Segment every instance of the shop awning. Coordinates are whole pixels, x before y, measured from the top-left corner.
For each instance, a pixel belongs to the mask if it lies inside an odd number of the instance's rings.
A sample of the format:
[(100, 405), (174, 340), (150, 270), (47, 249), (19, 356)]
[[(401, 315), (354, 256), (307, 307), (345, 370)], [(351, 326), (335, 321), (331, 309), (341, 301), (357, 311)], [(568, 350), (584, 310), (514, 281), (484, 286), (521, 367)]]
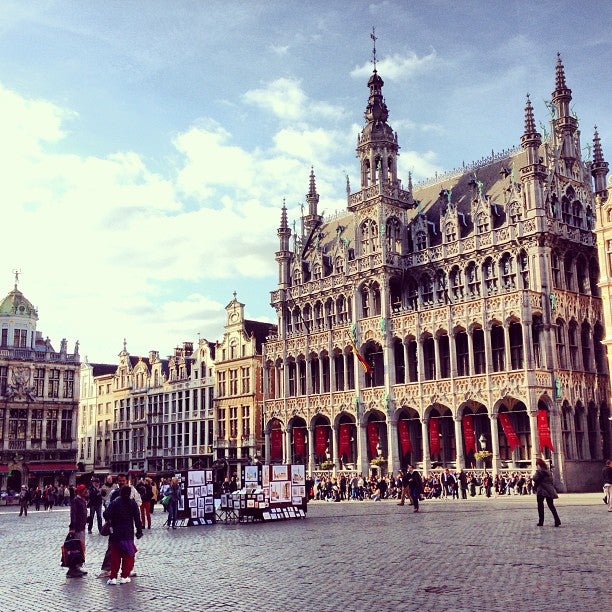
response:
[(0, 464), (0, 474), (4, 473), (8, 473), (9, 471), (8, 465), (4, 465)]
[(57, 463), (40, 463), (38, 464), (28, 463), (27, 466), (30, 472), (40, 473), (45, 472), (49, 473), (60, 472), (76, 472), (76, 463), (59, 462)]

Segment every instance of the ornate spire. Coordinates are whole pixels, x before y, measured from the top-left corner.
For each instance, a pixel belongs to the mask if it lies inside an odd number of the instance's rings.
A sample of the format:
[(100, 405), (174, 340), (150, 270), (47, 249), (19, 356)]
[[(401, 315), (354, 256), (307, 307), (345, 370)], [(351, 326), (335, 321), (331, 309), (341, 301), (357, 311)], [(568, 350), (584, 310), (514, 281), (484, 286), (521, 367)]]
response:
[(564, 68), (562, 61), (561, 56), (559, 52), (557, 52), (556, 74), (556, 78), (555, 87), (556, 91), (559, 91), (567, 89), (566, 84)]
[(314, 170), (311, 165), (311, 171), (309, 179), (309, 191), (306, 196), (306, 200), (309, 206), (309, 216), (317, 216), (317, 207), (319, 200), (319, 196), (316, 190), (316, 186)]
[(531, 103), (529, 93), (526, 97), (525, 114), (525, 125), (524, 134), (533, 134), (536, 130), (535, 122), (533, 112), (533, 108)]
[(361, 190), (375, 184), (386, 184), (392, 186), (398, 185), (397, 172), (397, 157), (399, 149), (397, 142), (397, 136), (387, 122), (389, 113), (382, 91), (384, 82), (377, 71), (376, 43), (377, 39), (374, 28), (371, 37), (374, 42), (372, 56), (373, 72), (368, 81), (369, 95), (364, 115), (366, 123), (358, 138), (357, 155), (361, 162)]
[(596, 125), (594, 129), (593, 146), (593, 160), (591, 164), (591, 171), (594, 181), (594, 191), (596, 195), (601, 197), (605, 201), (607, 197), (606, 178), (608, 172), (609, 166), (604, 158), (599, 135), (597, 129)]

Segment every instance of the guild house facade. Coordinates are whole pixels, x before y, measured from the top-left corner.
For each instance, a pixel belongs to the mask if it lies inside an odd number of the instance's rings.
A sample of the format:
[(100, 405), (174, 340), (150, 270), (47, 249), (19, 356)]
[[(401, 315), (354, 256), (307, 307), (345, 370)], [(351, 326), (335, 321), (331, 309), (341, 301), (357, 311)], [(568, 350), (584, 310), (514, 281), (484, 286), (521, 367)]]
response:
[(45, 339), (37, 329), (38, 311), (18, 288), (18, 273), (16, 273), (14, 288), (0, 303), (0, 489), (18, 491), (23, 484), (31, 488), (51, 483), (74, 484), (76, 469), (78, 396), (79, 396), (79, 364), (78, 341), (72, 353), (68, 352), (66, 339), (61, 340), (59, 353), (54, 349), (49, 338)]
[(602, 459), (610, 454), (610, 394), (595, 226), (598, 204), (608, 196), (605, 186), (608, 167), (595, 129), (591, 159), (583, 159), (578, 120), (569, 109), (573, 97), (559, 56), (551, 74), (550, 129), (539, 134), (530, 99), (526, 98), (520, 146), (422, 184), (402, 183), (397, 172), (399, 138), (391, 127), (381, 79), (374, 62), (365, 114), (365, 124), (357, 140), (359, 187), (352, 192), (347, 180), (347, 211), (331, 220), (320, 216), (315, 173), (311, 171), (301, 232), (291, 233), (284, 205), (278, 234), (278, 287), (270, 294), (278, 319), (278, 334), (264, 346), (264, 417), (266, 456), (272, 461), (304, 461), (311, 471), (396, 471), (411, 463), (426, 472), (439, 467), (488, 469), (494, 472), (531, 468), (537, 455), (550, 459), (560, 490), (582, 490), (599, 486)]

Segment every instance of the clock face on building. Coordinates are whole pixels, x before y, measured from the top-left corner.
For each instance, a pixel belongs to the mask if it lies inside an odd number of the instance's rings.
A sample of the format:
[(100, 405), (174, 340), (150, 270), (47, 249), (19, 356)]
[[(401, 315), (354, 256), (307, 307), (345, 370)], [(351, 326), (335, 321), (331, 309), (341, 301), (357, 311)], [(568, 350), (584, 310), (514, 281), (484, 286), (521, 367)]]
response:
[(236, 322), (238, 319), (238, 314), (234, 312), (230, 316), (230, 321), (232, 322)]

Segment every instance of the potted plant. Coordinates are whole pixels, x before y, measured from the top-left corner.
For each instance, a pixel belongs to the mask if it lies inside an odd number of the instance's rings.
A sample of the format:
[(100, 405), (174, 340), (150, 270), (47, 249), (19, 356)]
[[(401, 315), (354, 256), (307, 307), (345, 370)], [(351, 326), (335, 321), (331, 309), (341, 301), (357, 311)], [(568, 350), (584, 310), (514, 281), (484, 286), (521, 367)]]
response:
[(334, 462), (332, 461), (326, 460), (320, 464), (320, 468), (323, 470), (332, 470), (334, 467)]
[(474, 452), (474, 457), (476, 460), (480, 460), (485, 461), (485, 460), (490, 458), (493, 456), (492, 452), (486, 450), (482, 450), (475, 453)]
[(385, 465), (387, 462), (386, 458), (381, 456), (377, 456), (372, 459), (371, 462), (372, 465), (379, 466)]

